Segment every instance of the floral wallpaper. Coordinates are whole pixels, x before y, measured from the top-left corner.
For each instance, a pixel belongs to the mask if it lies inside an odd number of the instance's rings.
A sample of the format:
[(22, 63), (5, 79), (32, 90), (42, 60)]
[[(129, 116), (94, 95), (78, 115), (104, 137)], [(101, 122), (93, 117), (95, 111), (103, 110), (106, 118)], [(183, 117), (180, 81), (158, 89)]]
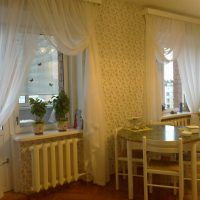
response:
[(145, 25), (144, 16), (141, 15), (141, 8), (136, 7), (131, 1), (113, 0), (103, 0), (97, 19), (96, 34), (100, 57), (100, 64), (102, 79), (102, 84), (105, 100), (105, 107), (107, 131), (109, 141), (108, 148), (109, 146), (110, 170), (113, 171), (114, 167), (114, 146), (113, 135), (115, 128), (127, 124), (127, 119), (133, 116), (143, 116), (144, 92), (144, 45)]

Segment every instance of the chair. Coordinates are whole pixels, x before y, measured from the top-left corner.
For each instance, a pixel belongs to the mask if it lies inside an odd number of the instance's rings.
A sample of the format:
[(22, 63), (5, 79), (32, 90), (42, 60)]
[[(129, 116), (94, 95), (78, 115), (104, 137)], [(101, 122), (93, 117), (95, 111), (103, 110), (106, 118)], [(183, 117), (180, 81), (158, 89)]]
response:
[[(197, 150), (196, 151), (196, 164), (193, 166), (191, 164), (191, 148), (190, 144), (186, 144), (183, 146), (184, 152), (184, 161), (183, 159), (184, 165), (184, 181), (190, 181), (192, 180), (191, 175), (192, 177), (191, 171), (194, 170), (196, 170), (197, 174), (197, 179), (195, 180), (200, 181), (200, 142), (197, 142), (196, 145)], [(193, 167), (193, 169), (191, 168)]]
[[(175, 189), (179, 189), (179, 200), (183, 200), (184, 189), (183, 172), (183, 149), (182, 140), (180, 137), (178, 141), (163, 141), (151, 140), (147, 140), (145, 136), (143, 138), (143, 165), (144, 187), (144, 200), (148, 200), (148, 187), (161, 187)], [(178, 177), (179, 181), (179, 186), (166, 184), (162, 184), (154, 183), (153, 177), (151, 177), (151, 176), (155, 174), (160, 175), (167, 175), (173, 177)], [(148, 156), (152, 153), (173, 154), (178, 154), (178, 161), (173, 161), (153, 160)], [(150, 173), (150, 180), (149, 179), (148, 175), (149, 175)]]
[[(127, 154), (126, 141), (119, 137), (119, 135), (118, 135), (123, 128), (122, 127), (115, 129), (115, 168), (116, 190), (120, 189), (119, 188), (119, 176), (123, 176), (124, 179), (127, 175), (128, 177), (127, 166)], [(135, 148), (136, 148), (133, 153), (133, 157), (132, 162), (134, 162), (134, 171), (133, 176), (144, 177), (138, 173), (138, 167), (142, 167), (143, 163), (141, 147), (139, 151), (136, 146)], [(120, 169), (120, 165), (121, 167), (123, 169)]]
[[(190, 181), (192, 180), (191, 176), (191, 172), (192, 170), (196, 170), (197, 172), (197, 181), (200, 181), (200, 142), (197, 142), (196, 147), (197, 149), (196, 154), (196, 158), (197, 160), (195, 165), (193, 166), (191, 166), (191, 144), (184, 144), (183, 146), (184, 156), (183, 160), (184, 166), (184, 181)], [(174, 122), (174, 126), (185, 126), (190, 125), (190, 117), (192, 116), (188, 115), (190, 116), (182, 117), (178, 118), (173, 121)]]

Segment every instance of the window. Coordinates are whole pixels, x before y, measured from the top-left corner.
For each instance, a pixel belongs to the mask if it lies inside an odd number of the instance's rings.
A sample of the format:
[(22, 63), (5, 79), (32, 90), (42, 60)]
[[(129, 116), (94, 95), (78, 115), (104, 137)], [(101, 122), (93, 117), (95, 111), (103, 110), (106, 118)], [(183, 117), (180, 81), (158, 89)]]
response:
[[(44, 36), (40, 36), (38, 41), (38, 45), (35, 56), (30, 68), (29, 74), (27, 78), (23, 88), (21, 90), (21, 94), (19, 98), (19, 115), (17, 111), (18, 119), (20, 126), (17, 126), (17, 132), (31, 131), (31, 127), (32, 123), (35, 118), (30, 112), (29, 98), (39, 98), (45, 101), (49, 101), (51, 97), (58, 94), (60, 89), (65, 89), (67, 93), (70, 98), (70, 104), (69, 123), (72, 127), (74, 123), (74, 117), (77, 112), (82, 116), (83, 104), (83, 90), (84, 84), (83, 80), (86, 54), (86, 51), (76, 56), (67, 56), (60, 53), (51, 45), (51, 43), (45, 40)], [(44, 120), (47, 125), (46, 128), (51, 129), (55, 129), (55, 123), (51, 119), (51, 115), (53, 109), (51, 103), (47, 107), (47, 111)]]
[(173, 79), (174, 81), (173, 72), (173, 62), (173, 61), (166, 64), (164, 64), (164, 103), (167, 109), (172, 108), (174, 108), (174, 94), (173, 89), (174, 91)]
[(179, 111), (179, 107), (180, 103), (183, 103), (183, 105), (186, 109), (186, 104), (184, 98), (183, 91), (182, 93), (182, 88), (177, 60), (167, 63), (165, 63), (163, 67), (164, 67), (163, 72), (163, 95), (163, 110), (172, 110)]
[[(30, 122), (35, 119), (33, 115), (30, 112), (29, 99), (30, 97), (34, 98), (38, 98), (44, 101), (48, 102), (52, 96), (57, 95), (59, 91), (59, 88), (63, 87), (62, 78), (59, 78), (59, 72), (63, 70), (62, 58), (62, 54), (60, 54), (50, 42), (43, 37), (45, 36), (40, 36), (38, 39), (37, 47), (35, 55), (29, 71), (29, 74), (21, 91), (21, 95), (19, 98), (19, 108), (20, 106), (19, 115), (20, 125), (22, 126), (27, 125), (27, 122)], [(47, 109), (47, 113), (44, 119), (47, 124), (52, 111), (52, 106), (48, 104)]]

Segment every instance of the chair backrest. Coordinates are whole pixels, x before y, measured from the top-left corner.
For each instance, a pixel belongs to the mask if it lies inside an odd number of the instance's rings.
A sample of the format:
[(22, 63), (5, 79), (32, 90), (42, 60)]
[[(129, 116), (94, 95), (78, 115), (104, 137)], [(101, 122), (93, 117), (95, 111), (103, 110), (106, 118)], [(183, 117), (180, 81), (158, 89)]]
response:
[(182, 165), (183, 165), (183, 149), (182, 138), (180, 138), (176, 141), (167, 141), (151, 140), (147, 140), (145, 136), (143, 138), (143, 156), (144, 162), (147, 162), (147, 155), (149, 152), (160, 153), (173, 154), (178, 153), (179, 155), (179, 164)]
[(145, 136), (143, 138), (143, 144), (145, 149), (146, 147), (146, 151), (152, 152), (165, 153), (179, 153), (179, 149), (180, 149), (179, 145), (182, 146), (182, 138), (178, 138), (180, 139), (177, 141), (168, 141), (152, 140), (147, 140)]

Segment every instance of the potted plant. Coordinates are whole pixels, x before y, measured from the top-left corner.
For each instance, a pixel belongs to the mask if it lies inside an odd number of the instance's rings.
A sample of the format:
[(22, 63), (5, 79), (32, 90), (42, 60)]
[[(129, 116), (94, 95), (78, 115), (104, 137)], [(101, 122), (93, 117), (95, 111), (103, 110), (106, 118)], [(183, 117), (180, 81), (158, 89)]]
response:
[(68, 123), (67, 113), (69, 112), (70, 106), (70, 102), (68, 97), (66, 93), (65, 93), (64, 90), (60, 91), (58, 96), (53, 96), (53, 102), (52, 100), (53, 106), (54, 111), (55, 109), (55, 117), (57, 122), (58, 130), (61, 131), (66, 131), (67, 129), (67, 121)]
[(36, 116), (36, 119), (33, 128), (34, 126), (34, 130), (35, 134), (42, 134), (44, 130), (44, 125), (43, 118), (46, 112), (46, 105), (49, 103), (45, 102), (44, 102), (38, 98), (34, 99), (33, 98), (29, 98), (29, 102), (31, 107), (31, 113)]

